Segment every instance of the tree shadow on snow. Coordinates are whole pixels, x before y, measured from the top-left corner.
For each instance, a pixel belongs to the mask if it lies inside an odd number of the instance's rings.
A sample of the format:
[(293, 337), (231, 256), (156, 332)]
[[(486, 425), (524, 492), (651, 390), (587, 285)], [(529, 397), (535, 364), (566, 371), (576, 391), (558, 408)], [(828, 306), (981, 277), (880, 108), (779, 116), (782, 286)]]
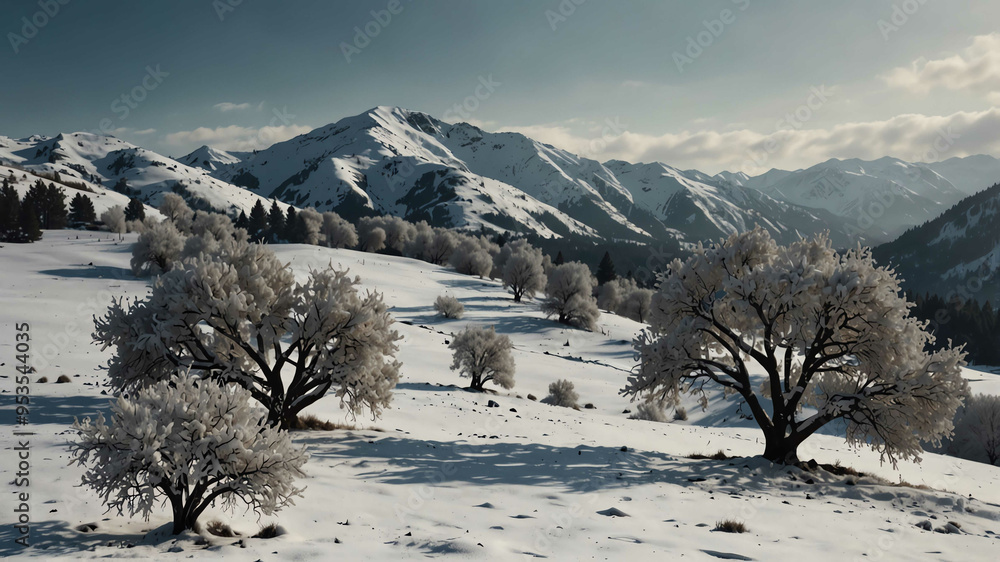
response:
[(131, 280), (137, 279), (131, 270), (123, 268), (110, 266), (100, 266), (81, 265), (72, 268), (52, 269), (39, 271), (40, 274), (58, 277), (88, 279), (108, 279)]
[[(145, 533), (130, 532), (118, 530), (102, 531), (102, 522), (92, 523), (98, 528), (82, 533), (83, 525), (73, 525), (65, 521), (53, 520), (44, 521), (31, 521), (28, 542), (32, 550), (44, 552), (44, 558), (53, 558), (59, 556), (70, 556), (100, 547), (115, 547), (126, 548), (132, 545), (158, 545), (180, 538), (169, 533), (169, 524)], [(0, 527), (0, 559), (25, 553), (25, 548), (14, 541), (23, 536), (13, 523)]]
[(110, 403), (114, 398), (110, 396), (50, 396), (36, 393), (32, 398), (32, 407), (31, 411), (32, 423), (41, 424), (52, 424), (69, 426), (73, 423), (75, 418), (83, 419), (87, 417), (96, 418), (98, 413), (103, 412), (107, 418)]
[[(404, 485), (456, 482), (484, 485), (520, 485), (561, 486), (572, 492), (585, 492), (607, 488), (616, 488), (651, 481), (650, 464), (661, 466), (676, 459), (661, 453), (592, 446), (556, 447), (534, 443), (514, 443), (490, 441), (485, 434), (481, 442), (457, 443), (419, 440), (402, 437), (388, 437), (369, 443), (367, 437), (353, 437), (335, 441), (320, 436), (295, 439), (297, 443), (306, 446), (312, 458), (343, 462), (363, 469), (368, 459), (388, 463), (388, 468), (358, 472), (358, 478), (389, 484)], [(689, 469), (656, 473), (655, 480), (688, 478)]]

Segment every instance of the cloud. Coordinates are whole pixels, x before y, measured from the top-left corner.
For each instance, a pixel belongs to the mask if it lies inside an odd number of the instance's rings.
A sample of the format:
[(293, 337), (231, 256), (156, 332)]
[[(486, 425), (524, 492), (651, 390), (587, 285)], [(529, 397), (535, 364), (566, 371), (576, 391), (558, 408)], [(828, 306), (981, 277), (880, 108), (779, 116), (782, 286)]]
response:
[(975, 154), (1000, 154), (1000, 137), (994, 134), (1000, 127), (1000, 109), (992, 108), (979, 112), (960, 112), (944, 116), (905, 114), (881, 121), (846, 123), (823, 129), (800, 129), (788, 128), (769, 133), (747, 130), (701, 130), (659, 135), (624, 132), (600, 136), (581, 134), (562, 124), (554, 124), (504, 128), (596, 160), (620, 159), (632, 162), (660, 161), (683, 169), (695, 168), (708, 173), (740, 170), (752, 175), (760, 174), (772, 168), (796, 169), (807, 167), (831, 158), (877, 159), (888, 155), (911, 161), (934, 161)]
[(941, 88), (952, 90), (969, 90), (989, 95), (991, 100), (997, 99), (993, 92), (1000, 88), (1000, 34), (995, 33), (973, 37), (971, 44), (959, 53), (945, 58), (930, 60), (923, 58), (914, 61), (910, 67), (897, 67), (881, 77), (888, 85), (922, 93)]
[(301, 134), (311, 131), (312, 127), (296, 125), (267, 126), (259, 128), (233, 126), (211, 128), (203, 127), (188, 131), (181, 131), (168, 134), (164, 139), (166, 144), (179, 147), (195, 147), (203, 145), (210, 145), (219, 149), (239, 151), (261, 150), (279, 142), (287, 140)]
[(241, 103), (224, 102), (213, 105), (212, 108), (221, 112), (240, 111), (250, 109), (253, 105), (249, 103)]
[(133, 134), (138, 135), (147, 135), (155, 133), (158, 130), (154, 128), (149, 128), (147, 129), (137, 130), (133, 132)]

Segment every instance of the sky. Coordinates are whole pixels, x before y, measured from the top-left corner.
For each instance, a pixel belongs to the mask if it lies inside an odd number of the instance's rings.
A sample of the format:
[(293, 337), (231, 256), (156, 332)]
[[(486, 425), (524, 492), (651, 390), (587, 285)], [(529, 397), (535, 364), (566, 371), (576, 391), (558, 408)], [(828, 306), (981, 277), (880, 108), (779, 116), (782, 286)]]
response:
[(799, 169), (833, 158), (877, 159), (888, 155), (910, 161), (934, 161), (980, 153), (1000, 156), (1000, 34), (993, 33), (1000, 18), (1000, 2), (927, 0), (663, 0), (659, 1), (539, 0), (405, 0), (339, 1), (189, 0), (126, 2), (99, 0), (4, 0), (0, 6), (0, 27), (6, 38), (0, 49), (0, 135), (17, 138), (75, 131), (102, 132), (177, 158), (204, 144), (227, 150), (259, 149), (379, 105), (401, 106), (450, 121), (466, 121), (490, 131), (513, 130), (590, 158), (663, 163), (710, 173), (728, 170), (757, 175), (772, 168)]

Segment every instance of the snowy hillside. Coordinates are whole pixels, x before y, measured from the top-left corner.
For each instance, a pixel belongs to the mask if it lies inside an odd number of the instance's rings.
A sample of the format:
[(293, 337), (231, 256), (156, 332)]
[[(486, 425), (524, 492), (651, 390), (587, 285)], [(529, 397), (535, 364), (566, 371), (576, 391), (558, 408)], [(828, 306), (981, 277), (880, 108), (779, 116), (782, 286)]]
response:
[[(276, 246), (279, 257), (303, 277), (310, 266), (340, 264), (363, 278), (363, 287), (384, 292), (401, 334), (402, 377), (390, 408), (380, 420), (346, 418), (331, 395), (306, 412), (359, 426), (353, 430), (294, 432), (294, 440), (309, 449), (304, 496), (275, 516), (259, 520), (251, 513), (205, 514), (230, 523), (243, 537), (204, 539), (196, 535), (168, 536), (169, 511), (159, 508), (149, 523), (105, 512), (96, 495), (79, 486), (82, 468), (67, 465), (68, 426), (75, 417), (91, 416), (107, 407), (102, 366), (110, 355), (89, 343), (93, 317), (115, 296), (143, 296), (149, 285), (129, 273), (129, 246), (105, 234), (48, 230), (41, 242), (0, 248), (3, 351), (11, 351), (14, 322), (30, 322), (37, 375), (31, 383), (31, 550), (13, 544), (16, 533), (10, 509), (0, 515), (0, 554), (6, 558), (47, 560), (106, 558), (229, 560), (393, 560), (432, 557), (468, 560), (579, 559), (808, 560), (900, 559), (989, 560), (995, 556), (1000, 530), (1000, 468), (928, 454), (922, 464), (902, 463), (897, 473), (870, 452), (846, 449), (842, 438), (819, 434), (806, 442), (800, 454), (827, 464), (837, 462), (886, 479), (850, 478), (776, 467), (755, 457), (763, 448), (758, 430), (739, 417), (735, 402), (713, 404), (705, 415), (690, 403), (687, 422), (661, 423), (631, 420), (622, 411), (636, 407), (618, 394), (634, 361), (628, 341), (641, 325), (612, 315), (601, 315), (599, 332), (573, 331), (544, 318), (533, 301), (516, 305), (497, 282), (459, 275), (447, 269), (407, 259), (307, 246)], [(514, 340), (517, 370), (514, 390), (493, 395), (470, 393), (454, 386), (465, 382), (448, 369), (450, 335), (467, 325), (491, 325)], [(572, 378), (586, 410), (556, 408), (527, 399), (528, 393), (543, 397), (550, 381)], [(447, 292), (467, 307), (463, 320), (445, 320), (433, 314), (432, 299)], [(969, 370), (974, 392), (999, 388), (998, 376)], [(729, 517), (747, 523), (748, 534), (713, 532), (714, 523)], [(264, 523), (277, 521), (288, 533), (273, 539), (248, 538)], [(722, 450), (735, 460), (692, 460), (687, 455)], [(14, 417), (10, 400), (3, 407), (4, 440), (10, 439)], [(955, 521), (955, 534), (936, 533), (915, 527), (926, 520), (936, 529)], [(15, 465), (0, 463), (0, 477), (11, 482)], [(10, 389), (10, 360), (0, 380)], [(894, 486), (901, 480), (937, 490)], [(53, 384), (59, 375), (69, 376), (70, 384)]]
[(907, 232), (894, 241), (874, 249), (874, 254), (881, 263), (891, 263), (906, 281), (908, 288), (920, 292), (932, 292), (946, 298), (957, 297), (964, 301), (971, 300), (995, 303), (1000, 301), (1000, 183), (964, 199), (937, 218)]
[[(120, 206), (125, 209), (129, 202), (129, 197), (105, 188), (99, 184), (92, 183), (76, 179), (71, 180), (74, 185), (67, 185), (46, 177), (37, 176), (31, 171), (0, 165), (0, 177), (7, 178), (18, 193), (19, 197), (23, 198), (31, 187), (38, 179), (42, 179), (46, 185), (51, 183), (57, 185), (65, 196), (65, 200), (67, 207), (75, 195), (82, 194), (92, 201), (97, 216), (113, 206)], [(159, 215), (159, 211), (152, 207), (146, 205), (146, 215)], [(87, 189), (77, 189), (77, 185), (81, 185)]]
[(68, 180), (80, 180), (112, 189), (122, 181), (133, 194), (146, 204), (158, 207), (161, 193), (175, 191), (182, 193), (193, 206), (209, 207), (223, 212), (244, 210), (248, 212), (258, 199), (269, 206), (268, 201), (250, 192), (214, 178), (205, 170), (192, 167), (113, 137), (86, 133), (68, 133), (49, 138), (36, 136), (23, 139), (0, 138), (0, 162), (12, 163), (33, 171), (51, 174), (58, 173)]

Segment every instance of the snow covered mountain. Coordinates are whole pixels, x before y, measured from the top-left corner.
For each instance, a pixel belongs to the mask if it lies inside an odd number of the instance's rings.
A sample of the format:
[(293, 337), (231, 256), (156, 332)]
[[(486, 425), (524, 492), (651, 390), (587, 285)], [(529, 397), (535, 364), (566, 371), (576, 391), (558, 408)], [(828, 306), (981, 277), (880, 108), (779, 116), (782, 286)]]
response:
[(114, 137), (78, 132), (62, 134), (52, 137), (34, 136), (23, 139), (0, 138), (0, 163), (9, 163), (34, 172), (59, 175), (67, 180), (85, 182), (89, 185), (134, 196), (147, 204), (158, 206), (162, 192), (174, 191), (183, 194), (194, 207), (209, 208), (224, 212), (244, 210), (248, 212), (258, 199), (270, 205), (258, 195), (213, 177), (204, 169), (189, 166), (172, 159)]
[(888, 157), (872, 161), (832, 159), (803, 170), (789, 171), (773, 169), (762, 175), (749, 177), (742, 173), (722, 172), (715, 178), (740, 186), (751, 187), (780, 200), (804, 207), (829, 211), (847, 221), (852, 232), (863, 233), (875, 238), (887, 235), (893, 238), (908, 228), (933, 219), (964, 197), (982, 190), (1000, 180), (1000, 160), (990, 156), (980, 155), (963, 158), (953, 158), (939, 163), (911, 163)]
[(695, 171), (683, 172), (662, 164), (634, 165), (618, 162), (600, 163), (514, 133), (490, 133), (466, 123), (449, 124), (419, 112), (392, 107), (379, 107), (270, 147), (241, 162), (227, 164), (203, 150), (191, 160), (212, 162), (215, 177), (292, 204), (336, 211), (349, 217), (370, 212), (387, 213), (444, 226), (526, 231), (548, 237), (565, 234), (644, 241), (672, 236), (688, 242), (717, 239), (760, 223), (785, 242), (820, 229), (830, 230), (839, 243), (852, 241), (843, 221), (832, 215), (791, 205)]
[(957, 157), (934, 163), (925, 163), (919, 164), (928, 167), (947, 179), (958, 189), (969, 195), (977, 193), (1000, 181), (1000, 159), (987, 155), (975, 155), (963, 158)]
[(904, 287), (919, 292), (932, 292), (948, 299), (956, 297), (964, 301), (972, 300), (995, 303), (1000, 302), (1000, 183), (964, 199), (937, 218), (907, 232), (894, 241), (876, 248), (873, 253), (880, 263), (890, 263), (905, 280)]
[(242, 159), (235, 156), (231, 153), (204, 145), (194, 151), (176, 160), (188, 166), (196, 168), (201, 168), (210, 172), (218, 170), (219, 168), (239, 163)]
[(276, 199), (290, 205), (336, 211), (349, 218), (382, 212), (441, 226), (532, 233), (549, 239), (569, 235), (598, 240), (627, 240), (641, 243), (674, 238), (685, 244), (712, 241), (760, 224), (782, 243), (826, 229), (839, 247), (859, 241), (872, 244), (888, 241), (908, 228), (934, 218), (990, 177), (1000, 174), (1000, 160), (985, 155), (930, 164), (912, 164), (888, 157), (871, 162), (834, 159), (801, 171), (772, 170), (757, 177), (727, 171), (714, 176), (658, 163), (597, 162), (512, 132), (490, 133), (466, 123), (450, 124), (419, 112), (383, 105), (253, 153), (233, 153), (205, 146), (175, 160), (109, 136), (80, 133), (20, 139), (0, 138), (0, 161), (133, 195), (155, 207), (163, 190), (183, 192), (193, 205), (225, 210), (247, 210), (258, 200)]
[(844, 221), (821, 209), (814, 210), (777, 200), (756, 190), (706, 175), (696, 171), (682, 171), (661, 163), (633, 164), (621, 161), (610, 161), (605, 164), (634, 198), (636, 206), (650, 210), (663, 223), (684, 233), (686, 240), (716, 240), (734, 233), (752, 229), (756, 224), (764, 227), (777, 239), (785, 243), (822, 230), (829, 230), (836, 245), (852, 244), (854, 239), (849, 232)]

